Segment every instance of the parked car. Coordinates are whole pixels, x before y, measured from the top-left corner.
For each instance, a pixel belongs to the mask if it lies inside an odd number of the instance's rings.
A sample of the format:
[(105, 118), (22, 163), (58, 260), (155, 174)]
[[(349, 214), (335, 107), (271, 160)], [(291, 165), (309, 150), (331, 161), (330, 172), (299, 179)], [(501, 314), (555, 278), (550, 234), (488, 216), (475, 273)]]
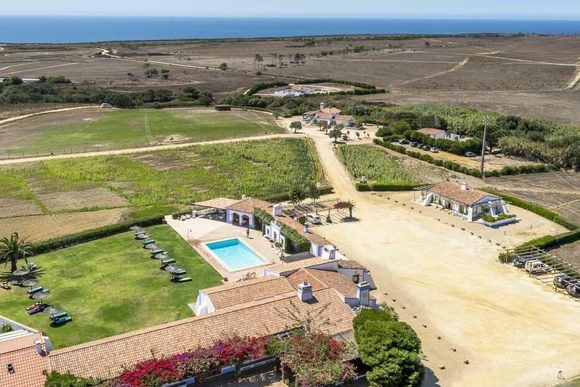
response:
[(419, 144), (416, 142), (411, 142), (410, 146), (414, 148), (418, 147)]
[(580, 284), (580, 280), (568, 275), (559, 275), (561, 276), (556, 276), (553, 281), (554, 286), (561, 289), (565, 289), (569, 286), (573, 284)]
[(429, 151), (430, 149), (431, 148), (427, 145), (424, 145), (420, 148), (425, 151)]
[(548, 273), (551, 271), (551, 267), (538, 260), (532, 260), (525, 263), (525, 270), (529, 273), (533, 275), (543, 274)]
[(317, 214), (313, 213), (309, 213), (306, 218), (307, 222), (308, 222), (311, 224), (322, 224), (321, 218)]
[(469, 151), (464, 153), (465, 157), (474, 157), (478, 156), (474, 153)]
[(530, 255), (518, 255), (513, 262), (513, 265), (516, 267), (520, 268), (524, 268), (526, 263), (527, 262), (533, 260), (537, 260), (534, 256)]
[(405, 145), (409, 144), (409, 141), (405, 139), (401, 139), (397, 142), (399, 142), (399, 144)]
[(435, 147), (431, 147), (430, 150), (430, 152), (434, 153), (438, 153), (439, 151), (439, 149)]
[(566, 290), (569, 295), (576, 298), (580, 298), (580, 283), (576, 283), (578, 284), (572, 284), (567, 287)]

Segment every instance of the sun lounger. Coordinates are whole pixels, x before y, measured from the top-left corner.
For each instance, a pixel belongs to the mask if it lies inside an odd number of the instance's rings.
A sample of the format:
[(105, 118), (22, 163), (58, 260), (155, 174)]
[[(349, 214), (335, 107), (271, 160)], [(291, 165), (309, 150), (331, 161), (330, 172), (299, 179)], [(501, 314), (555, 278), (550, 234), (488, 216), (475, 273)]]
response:
[(156, 249), (156, 250), (151, 251), (151, 255), (154, 255), (152, 256), (162, 253), (164, 253), (164, 250), (160, 249)]
[(156, 242), (156, 241), (152, 239), (148, 239), (148, 240), (143, 241), (143, 246), (152, 245), (150, 244), (155, 244)]
[(31, 295), (32, 294), (45, 290), (43, 287), (38, 287), (30, 289), (27, 292), (27, 294)]
[(161, 261), (161, 269), (165, 269), (168, 266), (174, 263), (176, 263), (176, 260), (174, 259), (165, 259)]
[(179, 283), (190, 282), (192, 281), (192, 278), (190, 277), (184, 277), (182, 278), (177, 276), (173, 276), (175, 277), (172, 277), (171, 281), (175, 283)]
[(159, 259), (164, 260), (169, 258), (169, 254), (166, 252), (165, 252), (152, 256), (152, 259)]
[(171, 272), (173, 275), (178, 276), (186, 274), (186, 271), (183, 269), (179, 268), (175, 268), (175, 269), (171, 271)]
[(67, 315), (67, 316), (62, 317), (54, 320), (52, 321), (52, 325), (62, 325), (72, 321), (72, 317)]
[(49, 316), (50, 320), (54, 320), (52, 321), (68, 316), (68, 313), (63, 311), (64, 312), (60, 312), (52, 314)]
[(36, 303), (26, 308), (28, 314), (31, 315), (32, 315), (43, 312), (45, 309), (49, 307), (49, 305), (48, 304), (40, 303)]

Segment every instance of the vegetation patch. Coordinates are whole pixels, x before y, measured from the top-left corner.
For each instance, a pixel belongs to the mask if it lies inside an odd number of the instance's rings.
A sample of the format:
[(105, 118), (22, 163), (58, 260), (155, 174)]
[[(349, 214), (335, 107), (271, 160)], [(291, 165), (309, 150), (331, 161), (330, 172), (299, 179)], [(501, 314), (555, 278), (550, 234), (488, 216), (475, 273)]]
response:
[(381, 185), (388, 186), (407, 187), (416, 185), (418, 182), (405, 169), (401, 161), (378, 148), (368, 145), (358, 145), (356, 146), (342, 146), (338, 148), (338, 154), (341, 160), (351, 174), (356, 179), (360, 179), (364, 177), (369, 181), (376, 183), (378, 189)]

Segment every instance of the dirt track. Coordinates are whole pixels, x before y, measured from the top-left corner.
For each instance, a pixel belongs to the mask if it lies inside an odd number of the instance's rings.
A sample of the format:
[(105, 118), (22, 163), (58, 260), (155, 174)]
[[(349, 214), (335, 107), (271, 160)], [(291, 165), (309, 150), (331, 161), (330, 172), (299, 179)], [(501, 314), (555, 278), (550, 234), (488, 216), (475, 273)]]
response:
[[(489, 242), (438, 221), (443, 215), (427, 209), (422, 209), (411, 203), (409, 194), (375, 195), (355, 191), (350, 177), (336, 157), (328, 138), (313, 128), (308, 134), (313, 137), (328, 179), (341, 199), (350, 199), (356, 202), (355, 216), (361, 220), (316, 228), (318, 233), (330, 240), (350, 242), (338, 244), (341, 252), (367, 266), (372, 272), (379, 289), (375, 294), (379, 300), (393, 306), (402, 319), (412, 325), (421, 338), (429, 370), (426, 385), (457, 386), (541, 386), (556, 384), (559, 370), (568, 378), (580, 373), (580, 331), (576, 325), (580, 315), (580, 305), (544, 286), (511, 267), (497, 263), (498, 247)], [(513, 233), (511, 243), (533, 238), (534, 233), (561, 232), (561, 228), (522, 210), (527, 225), (533, 225), (534, 231)], [(458, 219), (448, 216), (445, 221), (462, 224)], [(490, 234), (495, 238), (501, 238), (503, 231)], [(469, 225), (470, 229), (478, 230), (479, 225)]]

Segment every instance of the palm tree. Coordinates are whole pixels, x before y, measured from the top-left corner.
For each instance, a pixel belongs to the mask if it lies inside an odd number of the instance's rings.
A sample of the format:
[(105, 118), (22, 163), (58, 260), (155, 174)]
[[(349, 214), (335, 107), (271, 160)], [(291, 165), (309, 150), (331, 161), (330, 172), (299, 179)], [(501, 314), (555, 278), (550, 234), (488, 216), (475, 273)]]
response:
[(6, 265), (9, 261), (11, 265), (11, 273), (15, 272), (18, 268), (18, 259), (24, 258), (25, 259), (32, 254), (32, 244), (25, 239), (21, 239), (18, 233), (14, 232), (10, 238), (6, 237), (0, 239), (0, 262), (4, 262)]

